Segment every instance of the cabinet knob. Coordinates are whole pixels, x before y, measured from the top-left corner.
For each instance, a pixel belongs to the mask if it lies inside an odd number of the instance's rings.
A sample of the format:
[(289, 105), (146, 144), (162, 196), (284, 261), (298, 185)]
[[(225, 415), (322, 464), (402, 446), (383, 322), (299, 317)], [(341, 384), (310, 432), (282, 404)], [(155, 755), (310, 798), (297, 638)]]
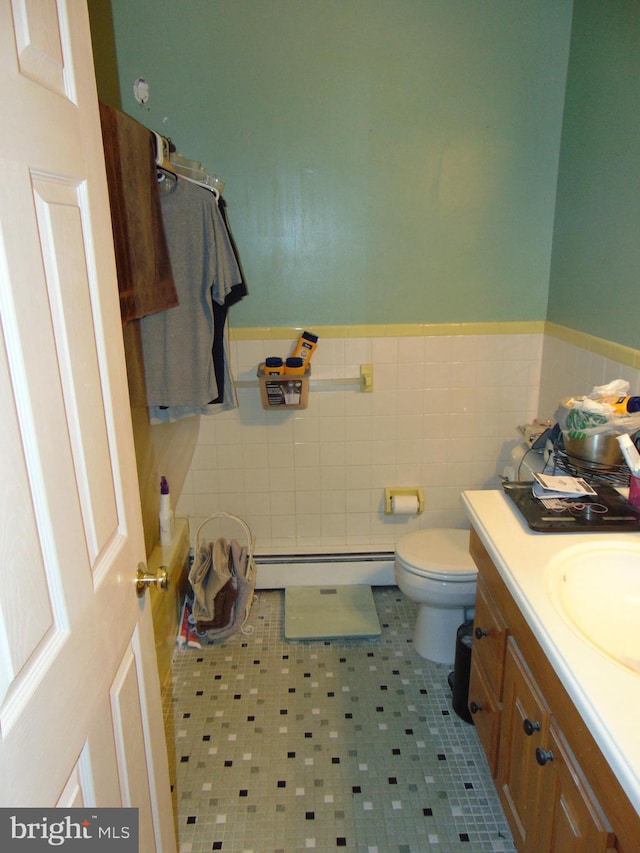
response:
[(478, 627), (475, 628), (475, 635), (476, 639), (480, 640), (484, 637), (488, 636), (488, 631), (478, 626)]
[(523, 722), (523, 727), (524, 731), (527, 736), (532, 736), (536, 731), (540, 731), (540, 725), (538, 721), (533, 722), (526, 717)]
[(469, 705), (469, 708), (472, 714), (475, 714), (480, 711), (484, 709), (483, 708), (482, 704), (476, 703), (475, 701), (471, 701)]
[(545, 750), (540, 747), (538, 747), (535, 752), (536, 761), (540, 766), (544, 766), (548, 761), (553, 761), (554, 757), (551, 750)]

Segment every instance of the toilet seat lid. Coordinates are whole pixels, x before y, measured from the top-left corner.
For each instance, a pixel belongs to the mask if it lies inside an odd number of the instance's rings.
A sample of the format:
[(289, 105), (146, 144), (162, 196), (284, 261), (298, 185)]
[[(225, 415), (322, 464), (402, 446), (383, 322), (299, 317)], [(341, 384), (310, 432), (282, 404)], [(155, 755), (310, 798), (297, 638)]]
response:
[(396, 556), (408, 569), (419, 574), (439, 576), (445, 573), (452, 580), (460, 581), (476, 579), (477, 569), (469, 553), (469, 531), (460, 529), (439, 528), (416, 531), (402, 537), (398, 542), (396, 548)]

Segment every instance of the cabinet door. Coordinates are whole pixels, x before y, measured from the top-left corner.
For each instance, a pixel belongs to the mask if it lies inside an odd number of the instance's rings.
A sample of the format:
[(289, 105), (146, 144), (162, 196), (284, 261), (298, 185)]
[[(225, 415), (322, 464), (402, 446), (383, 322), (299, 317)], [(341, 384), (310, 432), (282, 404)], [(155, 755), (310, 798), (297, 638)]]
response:
[(551, 853), (602, 853), (613, 848), (614, 835), (605, 817), (564, 738), (552, 719), (543, 750), (537, 756), (543, 781), (540, 802), (539, 850)]
[(507, 629), (501, 614), (481, 578), (479, 577), (476, 598), (474, 620), (474, 640), (472, 656), (478, 660), (482, 665), (490, 686), (499, 701), (502, 696), (502, 687)]
[(502, 720), (499, 740), (497, 786), (519, 853), (542, 853), (542, 849), (537, 844), (537, 823), (541, 818), (539, 806), (542, 775), (536, 760), (536, 750), (543, 747), (548, 740), (549, 712), (538, 688), (513, 638), (509, 638), (506, 652)]
[(469, 706), (479, 739), (482, 745), (493, 777), (495, 778), (497, 768), (498, 746), (501, 707), (488, 683), (482, 666), (473, 654), (472, 657), (469, 690)]

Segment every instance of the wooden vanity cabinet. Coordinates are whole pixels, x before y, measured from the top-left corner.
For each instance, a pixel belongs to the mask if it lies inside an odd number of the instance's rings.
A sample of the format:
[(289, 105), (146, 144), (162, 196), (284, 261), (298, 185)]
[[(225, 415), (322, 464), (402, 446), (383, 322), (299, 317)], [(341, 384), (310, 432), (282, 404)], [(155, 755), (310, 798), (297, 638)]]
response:
[(490, 686), (478, 661), (473, 659), (472, 655), (469, 690), (469, 708), (472, 714), (477, 733), (483, 747), (491, 773), (495, 780), (497, 769), (498, 743), (500, 725), (501, 705)]
[(470, 552), (479, 570), (478, 595), (473, 629), (482, 629), (474, 638), (468, 706), (473, 713), (475, 703), (474, 721), (519, 853), (632, 853), (640, 848), (640, 818), (605, 759), (529, 627), (476, 532), (471, 529)]
[(481, 577), (479, 577), (477, 590), (474, 621), (474, 636), (469, 689), (469, 708), (488, 761), (492, 775), (495, 776), (497, 770), (498, 740), (500, 725), (503, 672), (507, 630), (501, 615)]
[(552, 717), (546, 739), (543, 756), (545, 763), (541, 768), (540, 817), (538, 824), (538, 840), (536, 850), (571, 851), (578, 853), (590, 853), (594, 851), (610, 851), (620, 849), (616, 844), (614, 834), (594, 794), (582, 774), (580, 766)]
[(542, 776), (536, 764), (536, 751), (546, 744), (549, 727), (549, 710), (512, 636), (508, 644), (506, 655), (502, 718), (499, 739), (499, 758), (496, 785), (507, 814), (518, 850), (529, 853), (544, 850), (536, 846), (537, 826), (545, 818), (539, 807)]

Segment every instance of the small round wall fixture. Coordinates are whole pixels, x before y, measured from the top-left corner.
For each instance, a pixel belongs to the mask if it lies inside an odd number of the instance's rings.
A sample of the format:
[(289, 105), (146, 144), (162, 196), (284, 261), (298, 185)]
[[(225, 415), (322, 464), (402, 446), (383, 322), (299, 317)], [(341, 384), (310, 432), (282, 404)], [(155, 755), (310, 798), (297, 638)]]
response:
[(146, 104), (148, 102), (150, 93), (149, 90), (149, 86), (147, 82), (144, 78), (138, 77), (133, 84), (133, 90), (134, 96), (137, 102), (142, 105)]

